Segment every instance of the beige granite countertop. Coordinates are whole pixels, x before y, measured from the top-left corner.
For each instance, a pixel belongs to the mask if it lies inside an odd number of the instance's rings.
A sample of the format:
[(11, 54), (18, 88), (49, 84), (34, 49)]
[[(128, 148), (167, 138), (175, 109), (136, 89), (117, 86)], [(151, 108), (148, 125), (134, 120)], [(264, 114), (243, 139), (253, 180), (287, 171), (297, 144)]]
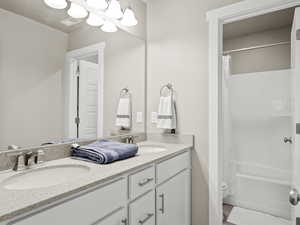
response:
[(70, 179), (62, 184), (43, 188), (23, 190), (10, 190), (4, 189), (1, 185), (4, 180), (11, 176), (22, 172), (4, 172), (0, 173), (0, 222), (10, 219), (14, 217), (54, 202), (61, 199), (89, 188), (130, 171), (146, 165), (172, 156), (184, 151), (192, 148), (192, 146), (187, 144), (172, 144), (153, 142), (144, 142), (142, 143), (162, 145), (168, 149), (161, 152), (148, 154), (139, 152), (135, 157), (105, 165), (101, 165), (70, 158), (65, 158), (47, 162), (38, 166), (34, 167), (34, 169), (48, 166), (63, 165), (85, 165), (91, 168), (89, 172), (75, 179), (70, 178)]

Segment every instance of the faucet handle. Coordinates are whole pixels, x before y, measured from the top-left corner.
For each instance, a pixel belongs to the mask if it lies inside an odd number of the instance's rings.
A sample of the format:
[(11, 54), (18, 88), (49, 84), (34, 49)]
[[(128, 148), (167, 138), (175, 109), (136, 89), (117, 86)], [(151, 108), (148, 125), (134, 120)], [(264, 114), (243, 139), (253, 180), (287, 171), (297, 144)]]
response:
[(17, 171), (25, 168), (25, 158), (23, 153), (20, 153), (13, 155), (15, 157), (15, 161), (12, 169), (15, 171)]
[(35, 162), (36, 164), (43, 163), (45, 160), (44, 155), (45, 157), (45, 151), (41, 149), (37, 151), (37, 154), (35, 158)]
[(24, 161), (25, 167), (27, 167), (33, 164), (34, 160), (33, 161), (33, 157), (35, 153), (34, 153), (31, 151), (24, 153)]
[(26, 167), (30, 166), (34, 164), (42, 163), (43, 161), (42, 157), (45, 153), (44, 154), (44, 150), (41, 149), (39, 150), (32, 151), (25, 153), (24, 159), (25, 157), (25, 165)]

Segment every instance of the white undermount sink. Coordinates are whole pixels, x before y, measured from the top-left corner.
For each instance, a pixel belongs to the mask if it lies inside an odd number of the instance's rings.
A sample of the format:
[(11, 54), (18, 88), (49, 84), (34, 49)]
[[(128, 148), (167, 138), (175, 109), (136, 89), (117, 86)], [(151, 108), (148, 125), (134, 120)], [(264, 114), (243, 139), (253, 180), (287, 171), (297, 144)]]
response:
[(163, 152), (167, 150), (163, 145), (154, 144), (150, 144), (142, 143), (137, 145), (139, 146), (139, 153), (146, 154), (151, 154), (156, 153)]
[(24, 190), (41, 188), (48, 187), (64, 183), (68, 181), (73, 180), (89, 172), (90, 168), (87, 166), (69, 164), (71, 165), (66, 165), (48, 166), (40, 168), (35, 169), (31, 169), (25, 172), (21, 172), (6, 179), (0, 183), (0, 187), (10, 190)]

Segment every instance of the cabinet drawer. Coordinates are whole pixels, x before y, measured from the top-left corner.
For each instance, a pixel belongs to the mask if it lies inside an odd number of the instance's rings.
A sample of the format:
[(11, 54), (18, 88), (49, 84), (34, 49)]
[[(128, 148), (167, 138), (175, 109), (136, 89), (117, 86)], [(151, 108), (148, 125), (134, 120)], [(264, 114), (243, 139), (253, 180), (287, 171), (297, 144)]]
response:
[(155, 225), (155, 196), (154, 191), (152, 191), (143, 196), (132, 203), (130, 204), (129, 209), (129, 215), (130, 225)]
[(150, 168), (145, 169), (129, 176), (129, 185), (130, 189), (129, 191), (130, 195), (130, 199), (133, 199), (142, 194), (150, 190), (154, 187), (155, 181), (155, 169), (154, 167), (150, 167)]
[(186, 152), (167, 160), (157, 164), (157, 183), (159, 184), (183, 170), (183, 169), (190, 168), (190, 152)]
[(73, 225), (89, 225), (93, 224), (98, 221), (105, 216), (120, 208), (124, 206), (126, 202), (126, 179), (122, 179), (109, 184), (108, 184), (93, 191), (89, 192), (71, 200), (65, 202), (59, 205), (36, 214), (28, 218), (10, 223), (16, 225), (51, 225), (60, 225), (64, 224)]

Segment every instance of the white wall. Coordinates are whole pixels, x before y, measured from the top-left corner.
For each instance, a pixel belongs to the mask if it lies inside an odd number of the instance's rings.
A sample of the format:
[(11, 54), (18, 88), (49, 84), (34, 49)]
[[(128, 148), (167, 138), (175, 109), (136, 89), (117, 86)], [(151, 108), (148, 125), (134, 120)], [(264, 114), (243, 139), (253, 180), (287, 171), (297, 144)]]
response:
[[(192, 214), (193, 225), (208, 225), (208, 24), (206, 20), (206, 12), (211, 9), (217, 8), (231, 3), (238, 2), (237, 0), (211, 0), (207, 1), (199, 0), (148, 0), (148, 7), (147, 15), (148, 51), (148, 118), (151, 118), (149, 113), (157, 111), (158, 105), (159, 91), (161, 86), (169, 82), (173, 84), (177, 95), (178, 120), (179, 130), (180, 133), (186, 133), (195, 134), (195, 151), (192, 156), (193, 171), (192, 176), (193, 180), (192, 183), (193, 205)], [(148, 129), (149, 132), (161, 132), (149, 120)]]
[[(260, 72), (272, 70), (278, 70), (289, 69), (291, 64), (291, 58), (290, 60), (291, 52), (291, 45), (279, 45), (274, 47), (256, 49), (247, 51), (243, 51), (230, 54), (232, 58), (231, 63), (231, 70), (232, 74)], [(290, 41), (291, 37), (291, 27), (286, 27), (278, 29), (269, 30), (262, 32), (255, 33), (247, 35), (224, 40), (224, 51), (235, 49), (245, 48), (255, 46), (275, 43), (282, 42)]]
[(46, 141), (59, 139), (62, 135), (62, 121), (63, 117), (62, 106), (62, 69), (64, 65), (64, 59), (67, 46), (67, 36), (66, 34), (43, 25), (26, 18), (1, 9), (0, 10), (0, 25), (1, 29), (0, 42), (0, 102), (1, 106), (0, 115), (0, 148), (7, 148), (7, 145), (12, 144), (23, 146), (38, 145)]
[(133, 124), (132, 131), (137, 132), (144, 132), (144, 123), (136, 123), (136, 112), (143, 112), (145, 114), (145, 48), (145, 42), (123, 31), (119, 31), (116, 33), (104, 33), (98, 28), (86, 27), (83, 29), (77, 30), (69, 34), (69, 50), (73, 50), (104, 41), (106, 45), (104, 52), (104, 135), (110, 135), (116, 132), (118, 128), (115, 125), (117, 105), (121, 89), (127, 87), (130, 91), (132, 95), (133, 119)]

